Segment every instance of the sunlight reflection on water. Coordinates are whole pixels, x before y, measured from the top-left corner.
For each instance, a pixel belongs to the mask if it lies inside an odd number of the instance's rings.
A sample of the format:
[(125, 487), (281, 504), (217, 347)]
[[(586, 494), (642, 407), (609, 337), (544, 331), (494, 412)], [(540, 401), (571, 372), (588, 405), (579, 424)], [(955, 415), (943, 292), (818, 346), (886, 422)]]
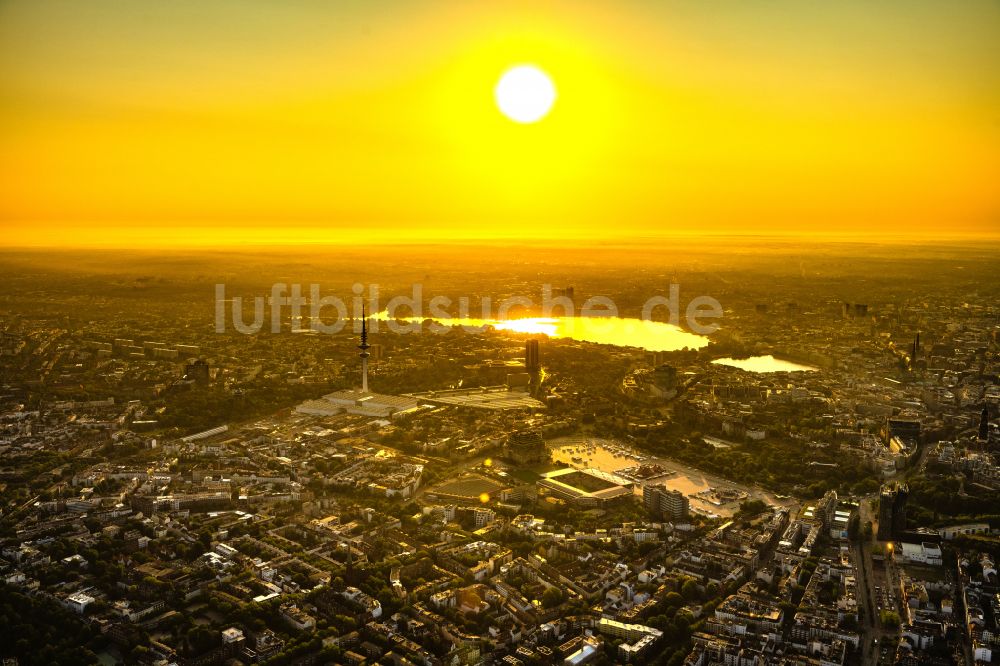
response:
[[(652, 351), (673, 351), (686, 348), (699, 349), (709, 344), (709, 337), (694, 334), (667, 323), (631, 318), (607, 317), (540, 317), (500, 320), (465, 318), (410, 318), (399, 318), (407, 322), (432, 320), (443, 326), (462, 326), (469, 331), (483, 331), (488, 325), (497, 330), (523, 334), (542, 334), (554, 338), (564, 338), (593, 343), (637, 347)], [(387, 320), (386, 312), (380, 312), (377, 319)]]
[(772, 354), (741, 359), (721, 358), (711, 362), (715, 364), (735, 367), (746, 371), (758, 373), (787, 372), (801, 371), (806, 372), (815, 372), (817, 368), (775, 358)]

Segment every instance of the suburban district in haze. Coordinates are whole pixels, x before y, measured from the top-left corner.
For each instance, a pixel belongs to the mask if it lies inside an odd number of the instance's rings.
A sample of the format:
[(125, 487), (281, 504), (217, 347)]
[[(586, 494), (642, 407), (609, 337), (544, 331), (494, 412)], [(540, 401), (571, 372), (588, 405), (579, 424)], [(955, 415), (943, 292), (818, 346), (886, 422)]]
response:
[(1000, 662), (1000, 4), (992, 0), (873, 2), (865, 0), (576, 0), (477, 2), (442, 0), (6, 0), (0, 3), (0, 666), (474, 665), (861, 666), (979, 666)]

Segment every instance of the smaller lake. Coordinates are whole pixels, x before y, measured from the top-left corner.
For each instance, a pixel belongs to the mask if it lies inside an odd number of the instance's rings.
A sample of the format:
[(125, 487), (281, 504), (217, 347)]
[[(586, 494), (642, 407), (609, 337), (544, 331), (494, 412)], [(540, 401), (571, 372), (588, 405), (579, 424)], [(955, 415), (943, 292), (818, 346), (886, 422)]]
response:
[(789, 372), (816, 372), (818, 368), (775, 358), (772, 354), (741, 359), (725, 358), (715, 359), (711, 363), (735, 367), (749, 372), (762, 373)]

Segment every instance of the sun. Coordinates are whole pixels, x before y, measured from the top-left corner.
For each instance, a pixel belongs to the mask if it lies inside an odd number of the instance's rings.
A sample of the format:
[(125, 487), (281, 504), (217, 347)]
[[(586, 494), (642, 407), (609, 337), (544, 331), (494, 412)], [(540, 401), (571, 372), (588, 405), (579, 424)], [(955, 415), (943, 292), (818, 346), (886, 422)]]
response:
[(495, 97), (499, 110), (507, 117), (515, 122), (527, 124), (539, 121), (549, 113), (556, 99), (556, 89), (551, 79), (544, 71), (532, 65), (520, 65), (507, 70), (500, 78), (495, 89)]

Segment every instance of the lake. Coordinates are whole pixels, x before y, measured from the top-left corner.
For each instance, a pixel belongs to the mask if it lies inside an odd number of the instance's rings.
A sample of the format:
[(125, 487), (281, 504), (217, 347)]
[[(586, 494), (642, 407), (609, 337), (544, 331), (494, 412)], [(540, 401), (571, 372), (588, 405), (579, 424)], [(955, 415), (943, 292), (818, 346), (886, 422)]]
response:
[(715, 359), (711, 363), (735, 367), (749, 372), (762, 373), (787, 372), (816, 372), (818, 368), (775, 358), (772, 354), (741, 359), (725, 358)]
[[(538, 317), (502, 320), (463, 318), (447, 318), (437, 319), (428, 317), (416, 318), (399, 318), (405, 322), (423, 321), (430, 319), (443, 326), (462, 326), (469, 332), (483, 331), (488, 326), (500, 331), (523, 334), (543, 334), (552, 338), (563, 338), (592, 343), (636, 347), (651, 351), (674, 351), (686, 348), (699, 349), (709, 344), (709, 337), (691, 333), (671, 324), (634, 318), (604, 317)], [(388, 318), (385, 312), (380, 312), (377, 318), (384, 321)]]

